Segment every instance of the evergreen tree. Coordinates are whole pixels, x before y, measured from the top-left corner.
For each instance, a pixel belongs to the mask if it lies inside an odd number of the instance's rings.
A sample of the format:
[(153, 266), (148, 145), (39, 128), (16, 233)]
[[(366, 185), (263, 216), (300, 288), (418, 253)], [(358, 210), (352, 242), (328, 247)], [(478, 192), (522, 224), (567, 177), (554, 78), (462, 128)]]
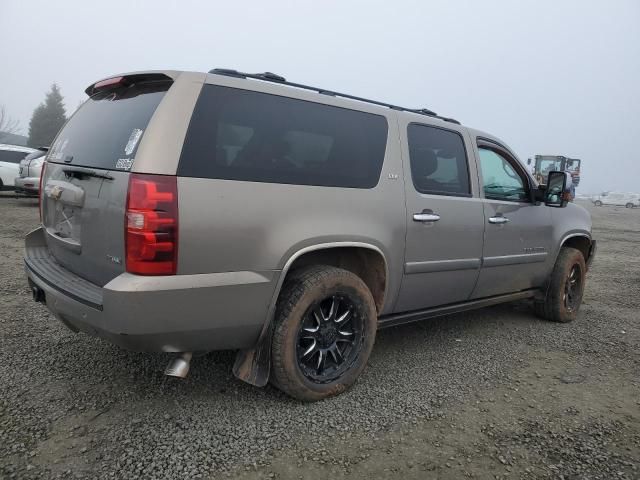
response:
[(33, 147), (44, 146), (49, 146), (58, 132), (64, 124), (66, 120), (66, 114), (62, 96), (59, 87), (54, 83), (49, 91), (46, 95), (45, 101), (38, 106), (34, 111), (29, 126), (29, 134), (28, 145)]

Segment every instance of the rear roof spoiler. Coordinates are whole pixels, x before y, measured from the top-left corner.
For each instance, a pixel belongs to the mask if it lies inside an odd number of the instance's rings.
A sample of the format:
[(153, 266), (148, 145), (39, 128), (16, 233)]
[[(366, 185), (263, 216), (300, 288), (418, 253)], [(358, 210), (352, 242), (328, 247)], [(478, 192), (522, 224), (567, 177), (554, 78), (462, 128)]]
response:
[(95, 87), (104, 84), (104, 88), (113, 88), (117, 86), (130, 85), (140, 82), (165, 81), (173, 81), (179, 73), (174, 71), (150, 71), (148, 72), (137, 72), (115, 75), (100, 80), (90, 85), (85, 89), (85, 93), (89, 96), (91, 96), (101, 89)]

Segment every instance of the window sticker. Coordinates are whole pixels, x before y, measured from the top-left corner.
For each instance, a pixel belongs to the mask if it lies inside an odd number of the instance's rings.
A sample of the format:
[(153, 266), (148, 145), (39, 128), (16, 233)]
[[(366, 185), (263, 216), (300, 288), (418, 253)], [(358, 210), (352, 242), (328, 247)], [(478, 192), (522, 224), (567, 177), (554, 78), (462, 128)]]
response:
[(126, 155), (131, 155), (135, 149), (136, 146), (143, 132), (143, 129), (134, 128), (129, 138), (124, 150)]
[(121, 170), (125, 170), (127, 171), (131, 169), (133, 162), (133, 160), (129, 158), (121, 158), (117, 160), (115, 168)]

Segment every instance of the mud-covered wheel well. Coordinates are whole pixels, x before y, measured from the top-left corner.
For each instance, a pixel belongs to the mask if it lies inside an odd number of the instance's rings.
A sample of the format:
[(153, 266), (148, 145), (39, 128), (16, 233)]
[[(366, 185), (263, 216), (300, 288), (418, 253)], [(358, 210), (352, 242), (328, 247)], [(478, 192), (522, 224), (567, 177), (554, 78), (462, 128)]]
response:
[(576, 236), (568, 239), (563, 243), (562, 247), (571, 247), (576, 249), (580, 251), (584, 258), (586, 263), (589, 259), (589, 255), (591, 251), (591, 241), (587, 237), (581, 236)]
[(296, 259), (288, 270), (287, 278), (301, 268), (312, 265), (330, 265), (350, 271), (361, 278), (372, 293), (378, 314), (383, 310), (386, 285), (386, 267), (384, 259), (381, 254), (372, 249), (356, 247), (336, 247), (308, 252)]

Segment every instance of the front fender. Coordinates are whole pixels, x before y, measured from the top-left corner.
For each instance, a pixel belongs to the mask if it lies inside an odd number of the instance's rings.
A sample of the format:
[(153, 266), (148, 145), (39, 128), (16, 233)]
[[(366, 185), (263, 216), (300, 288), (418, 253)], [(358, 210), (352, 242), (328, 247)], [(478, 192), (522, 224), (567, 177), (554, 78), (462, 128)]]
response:
[(590, 213), (582, 207), (574, 203), (570, 203), (564, 208), (554, 208), (552, 212), (553, 236), (555, 249), (553, 253), (553, 265), (555, 265), (560, 250), (570, 239), (580, 237), (585, 238), (589, 241), (589, 245), (593, 243), (592, 234), (592, 222)]

